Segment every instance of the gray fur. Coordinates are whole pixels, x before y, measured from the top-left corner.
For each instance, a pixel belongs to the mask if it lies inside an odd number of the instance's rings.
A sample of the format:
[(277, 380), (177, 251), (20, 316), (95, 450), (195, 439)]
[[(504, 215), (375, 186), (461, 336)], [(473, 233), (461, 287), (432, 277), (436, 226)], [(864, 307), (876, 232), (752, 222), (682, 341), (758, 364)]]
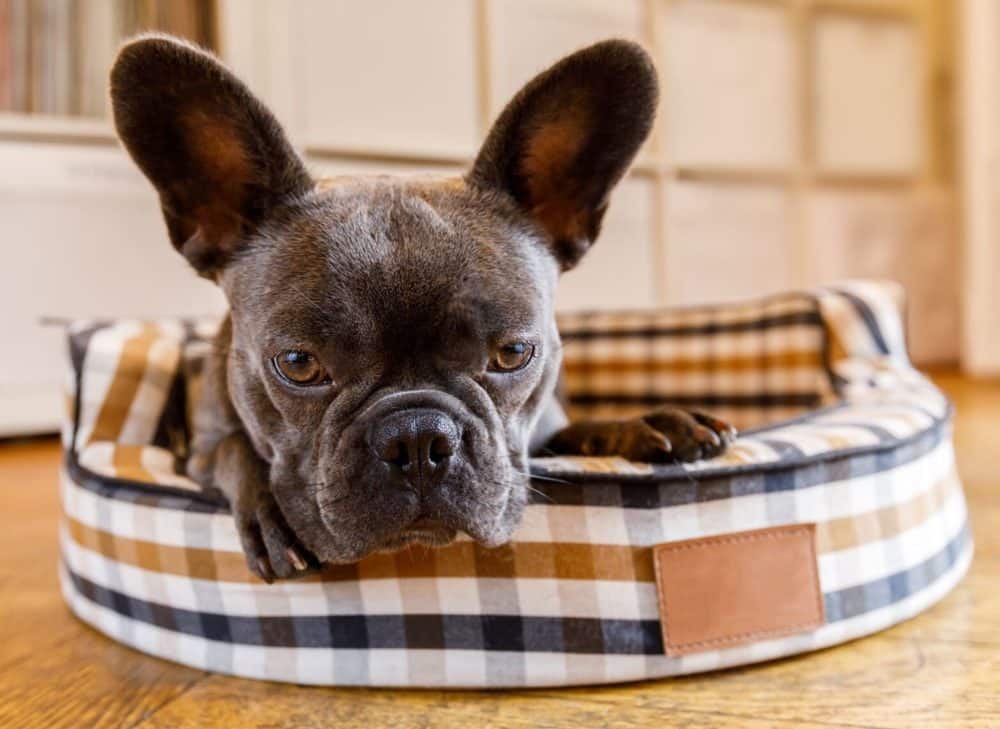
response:
[[(620, 455), (659, 458), (675, 444), (694, 443), (694, 458), (722, 442), (692, 418), (569, 426), (554, 395), (562, 358), (553, 305), (558, 273), (574, 265), (596, 236), (609, 194), (648, 133), (656, 103), (655, 74), (646, 54), (635, 44), (610, 40), (567, 58), (527, 87), (503, 114), (467, 178), (439, 180), (349, 176), (318, 186), (304, 182), (303, 168), (270, 113), (212, 56), (165, 37), (153, 35), (125, 46), (111, 74), (115, 119), (122, 141), (160, 193), (173, 242), (199, 272), (218, 281), (231, 307), (207, 367), (203, 399), (197, 411), (189, 473), (208, 488), (218, 488), (229, 498), (251, 569), (266, 579), (286, 577), (317, 562), (348, 562), (414, 541), (443, 544), (462, 531), (489, 547), (507, 542), (518, 525), (528, 495), (528, 451), (547, 445), (563, 452), (602, 453), (601, 444), (613, 442)], [(372, 437), (393, 414), (420, 410), (446, 418), (462, 441), (432, 488), (398, 488), (390, 478), (387, 462), (373, 456)], [(287, 349), (313, 353), (332, 383), (299, 388), (278, 377), (271, 359)], [(490, 372), (487, 365), (497, 348), (513, 340), (534, 345), (535, 358), (517, 372)]]

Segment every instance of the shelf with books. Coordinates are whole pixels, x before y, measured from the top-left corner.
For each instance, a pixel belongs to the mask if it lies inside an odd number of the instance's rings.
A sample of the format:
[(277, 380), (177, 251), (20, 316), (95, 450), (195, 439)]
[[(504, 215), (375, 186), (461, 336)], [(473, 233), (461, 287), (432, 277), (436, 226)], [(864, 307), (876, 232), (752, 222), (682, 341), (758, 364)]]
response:
[(60, 142), (78, 144), (116, 144), (113, 127), (107, 118), (75, 117), (51, 114), (41, 114), (0, 111), (0, 141), (29, 141)]
[[(90, 137), (110, 136), (94, 133), (108, 114), (107, 72), (122, 41), (141, 32), (160, 30), (182, 37), (209, 48), (218, 49), (218, 13), (216, 0), (89, 0), (83, 3), (72, 0), (0, 0), (0, 113), (3, 117), (3, 131), (13, 130), (16, 134), (43, 135), (54, 129), (59, 135)], [(70, 124), (52, 123), (57, 117), (73, 120)]]

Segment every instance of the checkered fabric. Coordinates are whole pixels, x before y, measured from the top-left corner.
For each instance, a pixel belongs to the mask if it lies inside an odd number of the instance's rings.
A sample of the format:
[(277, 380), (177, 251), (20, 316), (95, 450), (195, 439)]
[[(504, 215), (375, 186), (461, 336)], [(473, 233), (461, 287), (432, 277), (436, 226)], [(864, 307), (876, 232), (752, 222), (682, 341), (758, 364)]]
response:
[[(62, 483), (61, 575), (65, 598), (76, 614), (99, 630), (137, 649), (202, 669), (307, 684), (390, 686), (511, 687), (604, 683), (684, 674), (759, 661), (828, 646), (885, 628), (925, 609), (948, 592), (964, 574), (972, 553), (965, 504), (953, 457), (948, 401), (906, 360), (898, 287), (872, 282), (857, 283), (748, 303), (675, 311), (563, 316), (568, 393), (576, 415), (608, 415), (672, 403), (708, 409), (748, 428), (727, 453), (708, 462), (661, 466), (606, 459), (566, 457), (533, 460), (537, 495), (512, 543), (488, 550), (466, 539), (433, 551), (419, 548), (378, 555), (291, 581), (266, 586), (247, 571), (232, 520), (223, 506), (202, 496), (182, 472), (188, 435), (187, 415), (213, 325), (209, 322), (82, 321), (70, 327), (70, 413), (64, 435), (67, 456)], [(651, 547), (661, 543), (791, 524), (815, 524), (817, 561), (826, 624), (802, 633), (678, 657), (664, 655)]]

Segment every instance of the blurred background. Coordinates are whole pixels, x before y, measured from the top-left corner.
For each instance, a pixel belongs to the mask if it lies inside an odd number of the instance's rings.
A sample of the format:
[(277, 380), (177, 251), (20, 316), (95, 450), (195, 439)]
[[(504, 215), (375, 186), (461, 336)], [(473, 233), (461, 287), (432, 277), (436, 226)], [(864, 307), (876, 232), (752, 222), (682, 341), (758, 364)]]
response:
[(754, 296), (861, 276), (895, 279), (909, 291), (908, 326), (913, 356), (920, 365), (957, 366), (976, 376), (1000, 373), (1000, 308), (992, 299), (1000, 278), (996, 203), (1000, 197), (1000, 3), (993, 0), (250, 0), (0, 0), (0, 342), (0, 434), (45, 431), (58, 423), (61, 410), (62, 331), (38, 326), (39, 317), (218, 314), (223, 302), (213, 287), (195, 277), (168, 244), (154, 194), (118, 146), (107, 118), (106, 77), (119, 40), (141, 30), (161, 28), (216, 50), (274, 110), (316, 173), (460, 171), (470, 161), (493, 117), (522, 83), (561, 55), (605, 37), (628, 37), (645, 44), (658, 62), (663, 90), (656, 131), (615, 196), (602, 238), (581, 267), (565, 277), (559, 305), (565, 309), (676, 306)]

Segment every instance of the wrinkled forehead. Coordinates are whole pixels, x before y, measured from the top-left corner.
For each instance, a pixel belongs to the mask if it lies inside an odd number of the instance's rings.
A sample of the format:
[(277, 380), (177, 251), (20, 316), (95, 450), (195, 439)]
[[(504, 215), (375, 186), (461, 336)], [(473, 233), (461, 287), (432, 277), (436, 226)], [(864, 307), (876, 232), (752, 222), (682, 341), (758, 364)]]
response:
[(459, 330), (485, 338), (506, 331), (537, 330), (550, 315), (557, 267), (527, 225), (466, 191), (459, 180), (402, 183), (391, 178), (353, 179), (331, 184), (281, 226), (269, 230), (255, 250), (253, 264), (240, 273), (245, 286), (261, 293), (255, 299), (256, 317), (268, 319), (269, 325), (331, 335), (371, 336), (378, 326), (384, 335), (433, 337), (443, 332)]

